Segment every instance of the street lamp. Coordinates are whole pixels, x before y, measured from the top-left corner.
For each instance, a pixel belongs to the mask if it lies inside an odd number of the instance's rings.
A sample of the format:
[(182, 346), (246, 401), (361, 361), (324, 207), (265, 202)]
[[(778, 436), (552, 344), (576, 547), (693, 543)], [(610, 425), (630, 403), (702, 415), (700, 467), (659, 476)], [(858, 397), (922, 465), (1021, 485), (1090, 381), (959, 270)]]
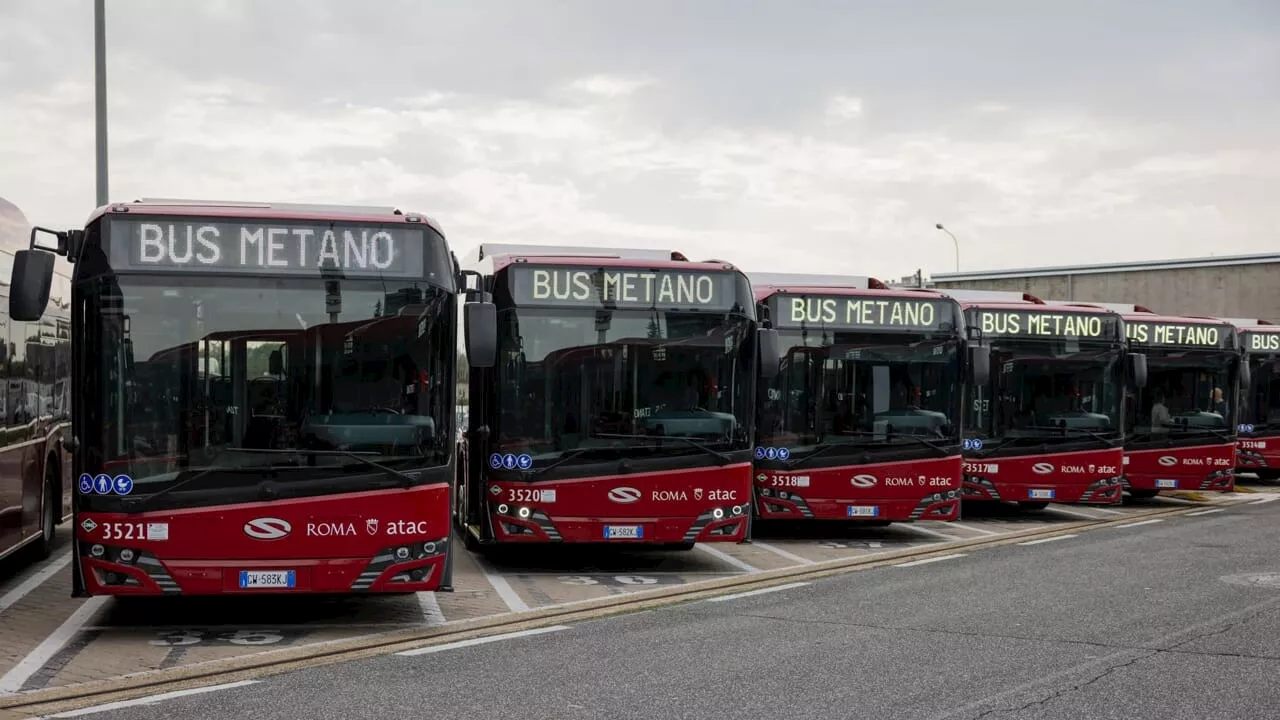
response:
[(95, 0), (94, 7), (95, 42), (95, 119), (96, 183), (97, 205), (102, 206), (108, 203), (107, 105), (106, 94), (105, 8), (105, 0)]
[(955, 246), (956, 270), (958, 273), (960, 269), (960, 252), (958, 240), (955, 235), (948, 230), (942, 223), (936, 223), (936, 229), (946, 233), (951, 237)]

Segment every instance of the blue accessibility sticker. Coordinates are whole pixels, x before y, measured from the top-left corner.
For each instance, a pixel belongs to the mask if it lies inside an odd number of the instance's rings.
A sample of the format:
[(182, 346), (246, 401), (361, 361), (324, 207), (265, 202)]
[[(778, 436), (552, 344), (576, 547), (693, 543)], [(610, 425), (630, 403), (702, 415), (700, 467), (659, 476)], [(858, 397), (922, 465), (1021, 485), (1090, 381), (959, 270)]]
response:
[(94, 489), (96, 493), (106, 495), (111, 493), (113, 486), (113, 481), (110, 475), (104, 474), (99, 474), (94, 479)]
[(88, 473), (82, 473), (79, 479), (79, 491), (83, 494), (92, 494), (94, 491), (94, 479), (92, 475)]
[(790, 452), (788, 448), (783, 447), (777, 449), (777, 455), (778, 459), (783, 460), (787, 460), (790, 456)]
[(765, 459), (766, 449), (763, 447), (757, 446), (755, 449), (755, 455), (756, 459)]
[(976, 438), (969, 438), (964, 440), (963, 444), (963, 448), (967, 450), (980, 450), (983, 446), (983, 440)]
[(777, 459), (778, 453), (777, 449), (773, 447), (768, 447), (765, 454), (767, 460), (773, 460)]
[(134, 483), (130, 476), (124, 474), (115, 476), (113, 487), (117, 495), (127, 495), (131, 493)]
[(1250, 433), (1254, 431), (1254, 426), (1251, 424), (1241, 424), (1237, 427), (1239, 432)]
[(517, 465), (522, 470), (529, 470), (532, 466), (533, 460), (530, 454), (520, 454), (517, 458)]
[(498, 453), (493, 453), (490, 457), (489, 463), (491, 468), (496, 470), (501, 468), (503, 464), (503, 458), (502, 454)]
[(508, 453), (503, 456), (502, 461), (503, 467), (509, 470), (514, 469), (517, 465), (517, 460), (515, 454)]

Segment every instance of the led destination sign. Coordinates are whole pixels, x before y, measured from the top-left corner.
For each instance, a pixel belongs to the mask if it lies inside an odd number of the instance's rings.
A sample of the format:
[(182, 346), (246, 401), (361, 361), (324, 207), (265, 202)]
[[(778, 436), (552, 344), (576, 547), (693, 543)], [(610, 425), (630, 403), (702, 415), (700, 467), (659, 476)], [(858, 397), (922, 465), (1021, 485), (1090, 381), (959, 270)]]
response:
[(634, 268), (567, 268), (515, 266), (510, 269), (509, 284), (516, 305), (583, 307), (680, 308), (719, 311), (728, 311), (738, 304), (738, 288), (740, 277), (735, 273), (699, 272)]
[(771, 313), (774, 326), (780, 328), (807, 326), (879, 330), (939, 331), (953, 329), (956, 320), (954, 305), (946, 302), (926, 299), (873, 297), (869, 296), (830, 296), (812, 295), (796, 296), (783, 294), (773, 297)]
[(1248, 332), (1244, 334), (1245, 340), (1245, 346), (1250, 352), (1269, 353), (1280, 353), (1280, 333), (1270, 333)]
[(1167, 323), (1144, 321), (1129, 321), (1126, 327), (1126, 335), (1131, 343), (1142, 345), (1151, 345), (1229, 349), (1234, 347), (1235, 332), (1229, 327), (1216, 325), (1188, 323)]
[(110, 260), (116, 270), (160, 270), (165, 271), (281, 275), (314, 275), (329, 268), (349, 277), (422, 277), (424, 268), (424, 229), (398, 226), (361, 226), (327, 222), (284, 221), (274, 223), (216, 220), (132, 220), (112, 219), (109, 226)]
[(1119, 340), (1118, 317), (1095, 314), (1024, 310), (970, 310), (970, 323), (986, 337), (1003, 336), (1078, 340), (1082, 339)]

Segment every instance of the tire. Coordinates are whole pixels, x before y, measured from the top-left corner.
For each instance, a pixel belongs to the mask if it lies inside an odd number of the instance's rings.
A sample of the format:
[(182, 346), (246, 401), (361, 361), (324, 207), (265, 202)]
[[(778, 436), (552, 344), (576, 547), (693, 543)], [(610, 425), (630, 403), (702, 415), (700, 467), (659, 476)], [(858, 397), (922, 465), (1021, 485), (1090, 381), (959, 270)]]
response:
[(61, 504), (60, 493), (57, 492), (57, 475), (54, 463), (50, 462), (46, 464), (46, 470), (42, 492), (41, 515), (41, 536), (37, 544), (36, 551), (39, 559), (48, 558), (52, 553), (57, 522), (60, 516), (59, 512)]
[(1019, 505), (1022, 509), (1029, 510), (1042, 510), (1048, 507), (1050, 503), (1041, 501), (1019, 501)]

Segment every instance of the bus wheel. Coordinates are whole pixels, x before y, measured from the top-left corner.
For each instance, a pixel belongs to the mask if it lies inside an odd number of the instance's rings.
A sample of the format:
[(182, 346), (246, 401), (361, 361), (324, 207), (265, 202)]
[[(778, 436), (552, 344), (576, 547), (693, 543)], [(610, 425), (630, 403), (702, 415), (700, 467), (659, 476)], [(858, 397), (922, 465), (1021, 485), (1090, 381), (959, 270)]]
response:
[(1042, 510), (1048, 507), (1049, 503), (1047, 502), (1039, 502), (1019, 501), (1019, 506), (1024, 509), (1029, 510)]
[(56, 524), (59, 516), (60, 500), (56, 491), (57, 476), (54, 464), (50, 461), (46, 466), (46, 470), (43, 488), (41, 535), (37, 550), (40, 560), (48, 557), (52, 554)]

